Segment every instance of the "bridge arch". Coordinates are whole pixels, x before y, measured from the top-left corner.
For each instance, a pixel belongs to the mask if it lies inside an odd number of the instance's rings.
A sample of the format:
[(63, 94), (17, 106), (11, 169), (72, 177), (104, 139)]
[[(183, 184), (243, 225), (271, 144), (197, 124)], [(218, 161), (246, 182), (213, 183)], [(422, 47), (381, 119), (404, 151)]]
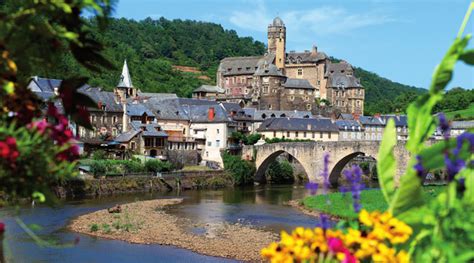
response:
[(262, 183), (266, 182), (266, 174), (265, 174), (271, 163), (272, 163), (276, 160), (278, 156), (285, 153), (287, 154), (299, 163), (303, 168), (307, 178), (309, 179), (309, 175), (308, 171), (301, 161), (293, 155), (290, 153), (284, 150), (277, 150), (266, 157), (257, 167), (256, 173), (255, 176), (255, 182)]
[(359, 156), (365, 156), (370, 157), (374, 160), (376, 160), (374, 156), (361, 151), (356, 151), (354, 152), (349, 154), (339, 159), (333, 164), (332, 168), (329, 172), (329, 182), (332, 186), (336, 186), (338, 185), (338, 181), (341, 175), (343, 170), (348, 163), (355, 158)]

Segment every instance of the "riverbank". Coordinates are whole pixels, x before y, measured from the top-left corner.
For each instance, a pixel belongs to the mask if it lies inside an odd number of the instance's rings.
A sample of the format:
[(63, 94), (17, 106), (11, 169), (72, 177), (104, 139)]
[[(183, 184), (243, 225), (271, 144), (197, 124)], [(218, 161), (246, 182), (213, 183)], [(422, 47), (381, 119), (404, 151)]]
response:
[[(345, 193), (338, 192), (334, 193), (330, 193), (326, 195), (321, 195), (309, 196), (301, 200), (295, 200), (288, 202), (288, 204), (297, 208), (301, 211), (309, 215), (318, 216), (322, 213), (326, 214), (334, 219), (353, 219), (358, 217), (358, 214), (354, 212), (353, 205), (353, 201), (350, 193)], [(385, 211), (388, 207), (388, 206), (380, 189), (370, 189), (368, 190), (361, 191), (360, 203), (362, 208), (371, 211)], [(424, 186), (424, 193), (427, 198), (435, 196), (443, 190), (445, 186)]]
[(54, 190), (56, 194), (59, 198), (79, 198), (103, 196), (128, 193), (157, 192), (165, 192), (175, 190), (204, 189), (215, 189), (229, 187), (233, 187), (233, 179), (224, 171), (219, 170), (215, 171), (184, 171), (164, 173), (159, 177), (150, 174), (117, 176), (94, 178), (78, 178), (67, 181), (61, 185), (56, 186)]
[(181, 203), (183, 199), (156, 199), (158, 200), (142, 201), (121, 205), (121, 213), (109, 213), (106, 209), (83, 215), (75, 219), (70, 223), (69, 228), (73, 231), (97, 237), (120, 240), (140, 244), (153, 244), (170, 245), (191, 250), (202, 254), (219, 257), (230, 258), (246, 261), (260, 261), (260, 249), (266, 246), (271, 242), (277, 240), (278, 236), (273, 233), (237, 224), (219, 223), (209, 224), (175, 216), (165, 212), (168, 206)]

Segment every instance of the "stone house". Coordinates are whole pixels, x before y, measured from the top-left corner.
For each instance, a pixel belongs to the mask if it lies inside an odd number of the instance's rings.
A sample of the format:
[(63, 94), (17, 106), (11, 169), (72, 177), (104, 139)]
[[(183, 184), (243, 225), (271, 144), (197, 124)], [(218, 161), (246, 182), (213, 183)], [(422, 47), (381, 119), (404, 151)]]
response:
[(130, 125), (130, 130), (123, 133), (116, 137), (115, 141), (120, 143), (120, 147), (123, 149), (128, 149), (138, 154), (141, 154), (147, 156), (156, 157), (162, 159), (166, 159), (167, 140), (168, 134), (161, 129), (158, 123), (143, 123), (140, 121), (133, 121), (129, 123)]
[(192, 92), (192, 98), (198, 99), (202, 99), (217, 100), (223, 97), (225, 93), (224, 89), (221, 88), (217, 86), (206, 85), (202, 85), (196, 89)]
[(361, 117), (356, 117), (356, 118), (364, 128), (364, 134), (365, 140), (379, 141), (382, 140), (385, 124), (383, 123), (381, 119), (373, 116), (359, 116)]
[(256, 131), (261, 134), (263, 139), (274, 139), (272, 138), (291, 139), (309, 140), (318, 141), (339, 141), (339, 130), (335, 123), (330, 118), (283, 118), (279, 117), (277, 118), (271, 118), (264, 121)]
[(351, 65), (344, 61), (337, 63), (328, 63), (325, 78), (327, 79), (326, 90), (326, 99), (330, 102), (332, 106), (344, 113), (354, 113), (360, 115), (362, 115), (364, 111), (364, 90), (360, 82), (360, 80), (353, 75), (353, 69)]
[(342, 141), (354, 141), (365, 140), (364, 133), (364, 127), (362, 127), (358, 121), (354, 120), (336, 120), (335, 123), (338, 126), (339, 130), (339, 140)]
[(389, 119), (393, 119), (394, 120), (397, 134), (397, 140), (407, 140), (408, 138), (408, 123), (407, 116), (405, 115), (391, 114), (393, 115), (388, 114), (390, 115), (377, 115), (376, 117), (380, 118), (384, 125), (386, 125)]

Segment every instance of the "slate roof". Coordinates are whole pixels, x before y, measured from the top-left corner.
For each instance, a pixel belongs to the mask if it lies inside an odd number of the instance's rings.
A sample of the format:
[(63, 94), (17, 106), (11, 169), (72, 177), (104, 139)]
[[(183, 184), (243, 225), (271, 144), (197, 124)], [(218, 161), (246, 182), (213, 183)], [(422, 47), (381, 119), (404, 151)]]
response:
[(125, 132), (118, 135), (114, 140), (115, 141), (123, 143), (128, 142), (134, 138), (135, 136), (141, 132), (141, 130), (131, 130), (126, 132)]
[(57, 79), (43, 78), (37, 76), (33, 76), (30, 80), (29, 86), (32, 91), (37, 92), (41, 92), (54, 93), (54, 89), (59, 87), (62, 81), (62, 80)]
[(339, 130), (337, 126), (330, 120), (332, 119), (324, 118), (313, 119), (309, 118), (273, 118), (269, 119), (266, 119), (257, 130), (260, 131), (306, 131), (329, 132), (338, 132)]
[(145, 97), (157, 99), (159, 100), (168, 99), (178, 98), (176, 94), (172, 93), (155, 93), (141, 92), (140, 89), (137, 93), (138, 96), (141, 97)]
[(348, 63), (345, 61), (340, 61), (342, 62), (334, 63), (331, 62), (327, 64), (326, 69), (325, 76), (327, 77), (332, 74), (339, 73), (349, 75), (353, 75), (353, 70), (352, 65)]
[[(289, 118), (312, 118), (312, 113), (309, 111), (291, 111), (271, 110), (256, 110), (253, 112), (254, 120), (259, 121), (270, 118), (286, 117)], [(248, 109), (243, 109), (246, 110)]]
[[(80, 92), (86, 95), (87, 95), (98, 104), (100, 102), (104, 105), (106, 106), (106, 111), (111, 112), (123, 112), (123, 108), (122, 106), (117, 99), (115, 93), (111, 92), (104, 91), (99, 88), (86, 87), (84, 88), (79, 89), (79, 93)], [(100, 110), (102, 109), (92, 109), (92, 108), (88, 110), (90, 110), (95, 111)]]
[(341, 113), (339, 118), (343, 120), (354, 120), (354, 116), (352, 114), (348, 113)]
[(326, 54), (323, 52), (316, 52), (306, 51), (304, 52), (294, 52), (286, 53), (286, 63), (290, 64), (291, 63), (293, 64), (298, 63), (296, 64), (305, 63), (313, 63), (318, 62), (324, 60), (328, 58)]
[(237, 112), (242, 111), (242, 109), (238, 103), (225, 102), (221, 102), (223, 103), (220, 103), (224, 108), (227, 113), (230, 114), (233, 112), (239, 113)]
[(258, 67), (260, 65), (266, 62), (271, 65), (275, 58), (274, 54), (269, 53), (268, 55), (262, 56), (237, 57), (230, 57), (222, 59), (220, 63), (218, 71), (223, 73), (225, 76), (238, 75), (250, 75), (254, 74)]
[(334, 74), (330, 74), (328, 78), (328, 82), (327, 86), (330, 87), (334, 87), (353, 88), (361, 88), (363, 87), (360, 82), (360, 79), (357, 78), (352, 75), (348, 75), (344, 73), (332, 73)]
[(129, 88), (133, 87), (132, 81), (130, 75), (127, 63), (127, 62), (125, 59), (119, 82), (117, 86), (118, 87), (122, 87)]
[(371, 116), (360, 116), (359, 118), (359, 122), (364, 126), (370, 125), (373, 126), (383, 126), (385, 125), (381, 120), (380, 118), (376, 118)]
[(154, 114), (157, 119), (168, 120), (188, 120), (189, 117), (181, 105), (179, 99), (167, 99), (163, 100), (152, 97), (148, 101), (144, 103)]
[(397, 127), (406, 127), (408, 126), (407, 117), (406, 115), (381, 115), (380, 118), (383, 123), (383, 124), (387, 125), (386, 124), (390, 118), (394, 119), (396, 128)]
[[(224, 108), (220, 105), (189, 105), (188, 107), (184, 108), (190, 118), (190, 121), (196, 123), (223, 123), (232, 122), (232, 119), (228, 115)], [(208, 115), (209, 110), (211, 107), (214, 108), (214, 112), (215, 114), (213, 120), (209, 120)]]
[(285, 25), (283, 21), (280, 17), (275, 17), (273, 20), (273, 21), (271, 25), (276, 26), (284, 27)]
[(351, 131), (363, 131), (364, 129), (357, 120), (336, 120), (335, 124), (338, 126), (339, 130), (344, 131), (346, 130)]
[(288, 78), (284, 84), (282, 85), (286, 88), (299, 89), (315, 89), (309, 82), (308, 80), (304, 79), (302, 79)]
[[(142, 131), (142, 134), (144, 136), (163, 137), (168, 137), (167, 133), (166, 132), (161, 130), (159, 131), (156, 129), (161, 127), (160, 126), (160, 125), (156, 123), (148, 124), (142, 124), (141, 122), (137, 121), (131, 121), (130, 124), (131, 128), (135, 130), (135, 131)], [(141, 128), (145, 128), (145, 130), (143, 132)]]
[(225, 91), (225, 90), (217, 86), (205, 85), (201, 85), (201, 86), (194, 90), (193, 93), (199, 92), (216, 93), (224, 93)]
[(127, 103), (127, 115), (132, 116), (143, 116), (144, 113), (149, 116), (154, 116), (153, 112), (145, 105), (141, 103), (136, 104), (132, 103)]
[(255, 71), (255, 75), (262, 76), (270, 76), (285, 77), (279, 69), (273, 64), (268, 64), (264, 63), (260, 65), (259, 65), (258, 69)]

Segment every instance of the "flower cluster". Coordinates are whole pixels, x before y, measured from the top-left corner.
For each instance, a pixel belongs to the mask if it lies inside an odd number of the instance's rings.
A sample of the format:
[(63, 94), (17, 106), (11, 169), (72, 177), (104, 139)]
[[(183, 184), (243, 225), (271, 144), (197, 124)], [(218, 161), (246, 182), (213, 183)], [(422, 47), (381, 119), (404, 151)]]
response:
[(0, 141), (0, 158), (4, 159), (10, 163), (10, 165), (14, 165), (14, 164), (16, 160), (19, 156), (19, 152), (17, 148), (16, 138), (9, 136), (2, 141)]
[(74, 137), (72, 132), (69, 128), (69, 121), (64, 115), (60, 114), (54, 104), (50, 103), (48, 107), (47, 115), (52, 118), (56, 119), (56, 124), (49, 123), (44, 119), (33, 123), (31, 127), (36, 129), (43, 134), (48, 133), (58, 146), (67, 146), (67, 148), (57, 154), (56, 158), (61, 161), (65, 160), (72, 161), (78, 158), (79, 154), (79, 150), (77, 145), (67, 145)]
[(274, 242), (260, 252), (262, 257), (273, 262), (317, 262), (332, 261), (336, 260), (342, 262), (357, 262), (370, 260), (376, 262), (409, 262), (409, 255), (403, 250), (397, 251), (393, 246), (406, 242), (412, 233), (412, 229), (405, 223), (395, 218), (388, 212), (383, 213), (375, 212), (370, 213), (363, 209), (359, 215), (359, 222), (362, 230), (350, 228), (344, 232), (340, 230), (318, 228), (310, 229), (306, 229), (302, 227), (298, 227), (290, 235), (282, 230), (280, 242)]

